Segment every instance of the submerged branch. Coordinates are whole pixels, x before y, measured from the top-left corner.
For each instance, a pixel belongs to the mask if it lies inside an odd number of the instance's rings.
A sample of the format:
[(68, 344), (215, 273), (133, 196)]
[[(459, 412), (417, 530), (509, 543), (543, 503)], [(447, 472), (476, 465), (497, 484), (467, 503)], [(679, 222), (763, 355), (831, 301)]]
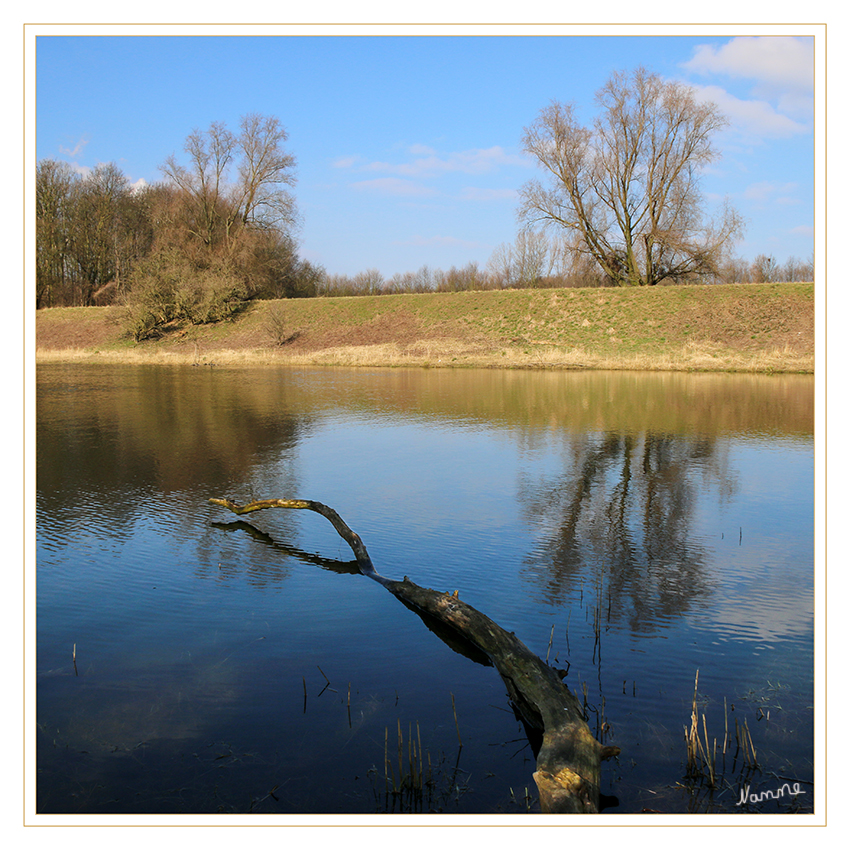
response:
[(276, 499), (253, 501), (244, 506), (225, 498), (208, 500), (239, 515), (270, 508), (307, 509), (325, 516), (353, 550), (360, 572), (381, 584), (407, 606), (449, 628), (487, 657), (500, 673), (512, 701), (528, 728), (542, 733), (542, 743), (537, 754), (537, 769), (533, 775), (540, 793), (541, 810), (545, 813), (586, 813), (599, 812), (601, 761), (619, 755), (619, 748), (604, 746), (594, 738), (587, 724), (579, 701), (561, 680), (561, 674), (534, 654), (511, 632), (507, 632), (492, 620), (460, 599), (457, 589), (451, 594), (422, 587), (405, 578), (401, 581), (389, 579), (377, 573), (363, 543), (334, 510), (321, 503), (307, 500)]

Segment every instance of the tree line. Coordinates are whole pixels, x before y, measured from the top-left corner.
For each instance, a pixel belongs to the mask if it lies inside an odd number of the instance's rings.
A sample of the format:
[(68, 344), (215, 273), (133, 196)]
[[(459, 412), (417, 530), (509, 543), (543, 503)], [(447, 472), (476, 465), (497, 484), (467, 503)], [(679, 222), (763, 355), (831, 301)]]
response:
[(298, 218), (293, 194), (295, 158), (285, 150), (286, 132), (276, 117), (244, 116), (236, 133), (219, 123), (187, 136), (182, 161), (172, 154), (162, 165), (163, 181), (135, 188), (115, 164), (102, 164), (86, 174), (77, 173), (67, 163), (45, 160), (38, 163), (36, 178), (36, 307), (124, 304), (128, 328), (136, 339), (147, 338), (172, 321), (208, 322), (223, 319), (252, 299), (316, 295), (316, 282), (323, 271), (298, 257), (295, 235)]
[(217, 122), (186, 137), (181, 158), (171, 155), (161, 166), (163, 181), (138, 188), (113, 164), (100, 165), (83, 175), (64, 163), (46, 159), (37, 164), (36, 193), (37, 218), (36, 307), (124, 304), (128, 328), (137, 340), (153, 336), (171, 321), (209, 322), (226, 318), (252, 299), (360, 295), (539, 287), (615, 286), (813, 280), (813, 262), (792, 257), (782, 264), (764, 253), (751, 262), (734, 258), (731, 250), (744, 231), (743, 219), (727, 202), (713, 219), (706, 215), (699, 185), (700, 170), (719, 156), (711, 140), (727, 121), (714, 104), (698, 101), (693, 89), (638, 68), (630, 74), (615, 72), (597, 94), (598, 114), (591, 124), (581, 124), (574, 105), (552, 102), (523, 133), (523, 148), (537, 163), (544, 178), (522, 186), (518, 216), (522, 224), (514, 243), (498, 245), (483, 269), (476, 262), (444, 271), (427, 267), (386, 278), (373, 268), (351, 276), (328, 274), (324, 268), (299, 257), (296, 236), (298, 216), (293, 194), (295, 159), (286, 149), (287, 133), (276, 116), (244, 115), (236, 132)]
[[(398, 273), (386, 278), (378, 269), (368, 269), (353, 275), (334, 275), (322, 273), (316, 282), (316, 296), (334, 297), (412, 293), (478, 291), (537, 288), (542, 289), (617, 286), (608, 276), (589, 261), (558, 263), (565, 253), (562, 246), (554, 245), (542, 233), (522, 231), (514, 243), (503, 243), (494, 250), (485, 267), (473, 261), (461, 267), (453, 266), (447, 270), (424, 265), (414, 272)], [(794, 282), (814, 280), (814, 263), (792, 256), (781, 264), (773, 256), (761, 254), (751, 261), (732, 258), (723, 263), (712, 277), (680, 278), (664, 282), (668, 285), (696, 283), (708, 284)], [(535, 246), (535, 250), (529, 251), (530, 244)]]

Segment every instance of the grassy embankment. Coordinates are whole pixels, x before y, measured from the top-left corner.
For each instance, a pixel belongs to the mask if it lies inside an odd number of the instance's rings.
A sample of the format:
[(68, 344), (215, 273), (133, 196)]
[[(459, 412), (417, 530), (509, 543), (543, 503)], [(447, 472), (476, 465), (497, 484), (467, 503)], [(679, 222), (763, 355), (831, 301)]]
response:
[(36, 353), (38, 361), (66, 361), (374, 366), (468, 366), (514, 368), (813, 372), (814, 366), (814, 287), (812, 282), (713, 286), (659, 287), (648, 289), (572, 289), (503, 291), (292, 300), (254, 303), (234, 320), (216, 325), (173, 327), (159, 339), (135, 344), (121, 330), (121, 307), (51, 309), (38, 311), (36, 319)]

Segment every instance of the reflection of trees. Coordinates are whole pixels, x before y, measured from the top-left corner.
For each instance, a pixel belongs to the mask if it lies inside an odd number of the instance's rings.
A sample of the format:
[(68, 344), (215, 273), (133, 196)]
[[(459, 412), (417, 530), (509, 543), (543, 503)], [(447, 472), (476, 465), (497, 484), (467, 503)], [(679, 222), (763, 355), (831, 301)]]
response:
[(179, 502), (198, 488), (205, 500), (209, 492), (249, 486), (254, 472), (274, 466), (288, 478), (295, 448), (310, 416), (288, 399), (285, 386), (260, 370), (251, 380), (213, 369), (118, 366), (69, 369), (40, 367), (37, 389), (37, 482), (39, 511), (49, 512), (54, 521), (74, 521), (74, 517), (94, 512), (118, 534), (122, 523), (141, 513), (146, 498), (168, 494), (180, 514)]
[(528, 569), (543, 586), (546, 598), (560, 604), (578, 587), (603, 593), (611, 619), (626, 619), (634, 631), (650, 630), (660, 620), (681, 614), (709, 590), (703, 571), (704, 551), (691, 534), (698, 473), (709, 473), (720, 478), (721, 493), (732, 486), (723, 467), (723, 458), (713, 438), (655, 433), (609, 433), (577, 435), (572, 446), (573, 468), (554, 483), (531, 489), (528, 513), (550, 530)]

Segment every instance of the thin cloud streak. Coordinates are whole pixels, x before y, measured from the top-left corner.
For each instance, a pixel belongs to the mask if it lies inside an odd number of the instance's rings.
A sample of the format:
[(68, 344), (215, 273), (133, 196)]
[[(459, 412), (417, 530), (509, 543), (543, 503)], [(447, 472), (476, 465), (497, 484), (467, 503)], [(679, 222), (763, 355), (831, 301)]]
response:
[(745, 190), (742, 196), (749, 200), (763, 203), (788, 202), (793, 202), (793, 194), (799, 189), (798, 184), (794, 183), (789, 183), (779, 184), (766, 181), (751, 184)]
[[(414, 154), (425, 154), (406, 162), (394, 163), (383, 161), (372, 161), (359, 168), (364, 171), (373, 171), (410, 177), (427, 177), (450, 173), (481, 174), (490, 173), (502, 167), (516, 167), (529, 168), (531, 163), (524, 157), (508, 153), (500, 146), (455, 152), (440, 156), (430, 148), (420, 145), (413, 145), (407, 150)], [(337, 167), (353, 167), (357, 160), (352, 156), (336, 162)]]
[(89, 143), (89, 139), (83, 136), (76, 143), (72, 148), (67, 148), (59, 144), (59, 152), (66, 156), (73, 158), (78, 157)]
[(516, 200), (518, 197), (518, 190), (510, 188), (495, 189), (491, 188), (466, 187), (460, 192), (459, 199), (464, 200), (483, 202), (510, 200)]
[(418, 234), (410, 239), (396, 241), (392, 244), (401, 245), (406, 245), (422, 247), (433, 246), (444, 246), (459, 247), (472, 250), (477, 249), (482, 247), (482, 243), (468, 240), (460, 239), (456, 237), (437, 235), (429, 237), (424, 237)]
[(359, 191), (366, 191), (384, 195), (403, 197), (423, 197), (437, 194), (436, 190), (411, 181), (393, 177), (387, 177), (371, 180), (352, 182), (349, 186)]

